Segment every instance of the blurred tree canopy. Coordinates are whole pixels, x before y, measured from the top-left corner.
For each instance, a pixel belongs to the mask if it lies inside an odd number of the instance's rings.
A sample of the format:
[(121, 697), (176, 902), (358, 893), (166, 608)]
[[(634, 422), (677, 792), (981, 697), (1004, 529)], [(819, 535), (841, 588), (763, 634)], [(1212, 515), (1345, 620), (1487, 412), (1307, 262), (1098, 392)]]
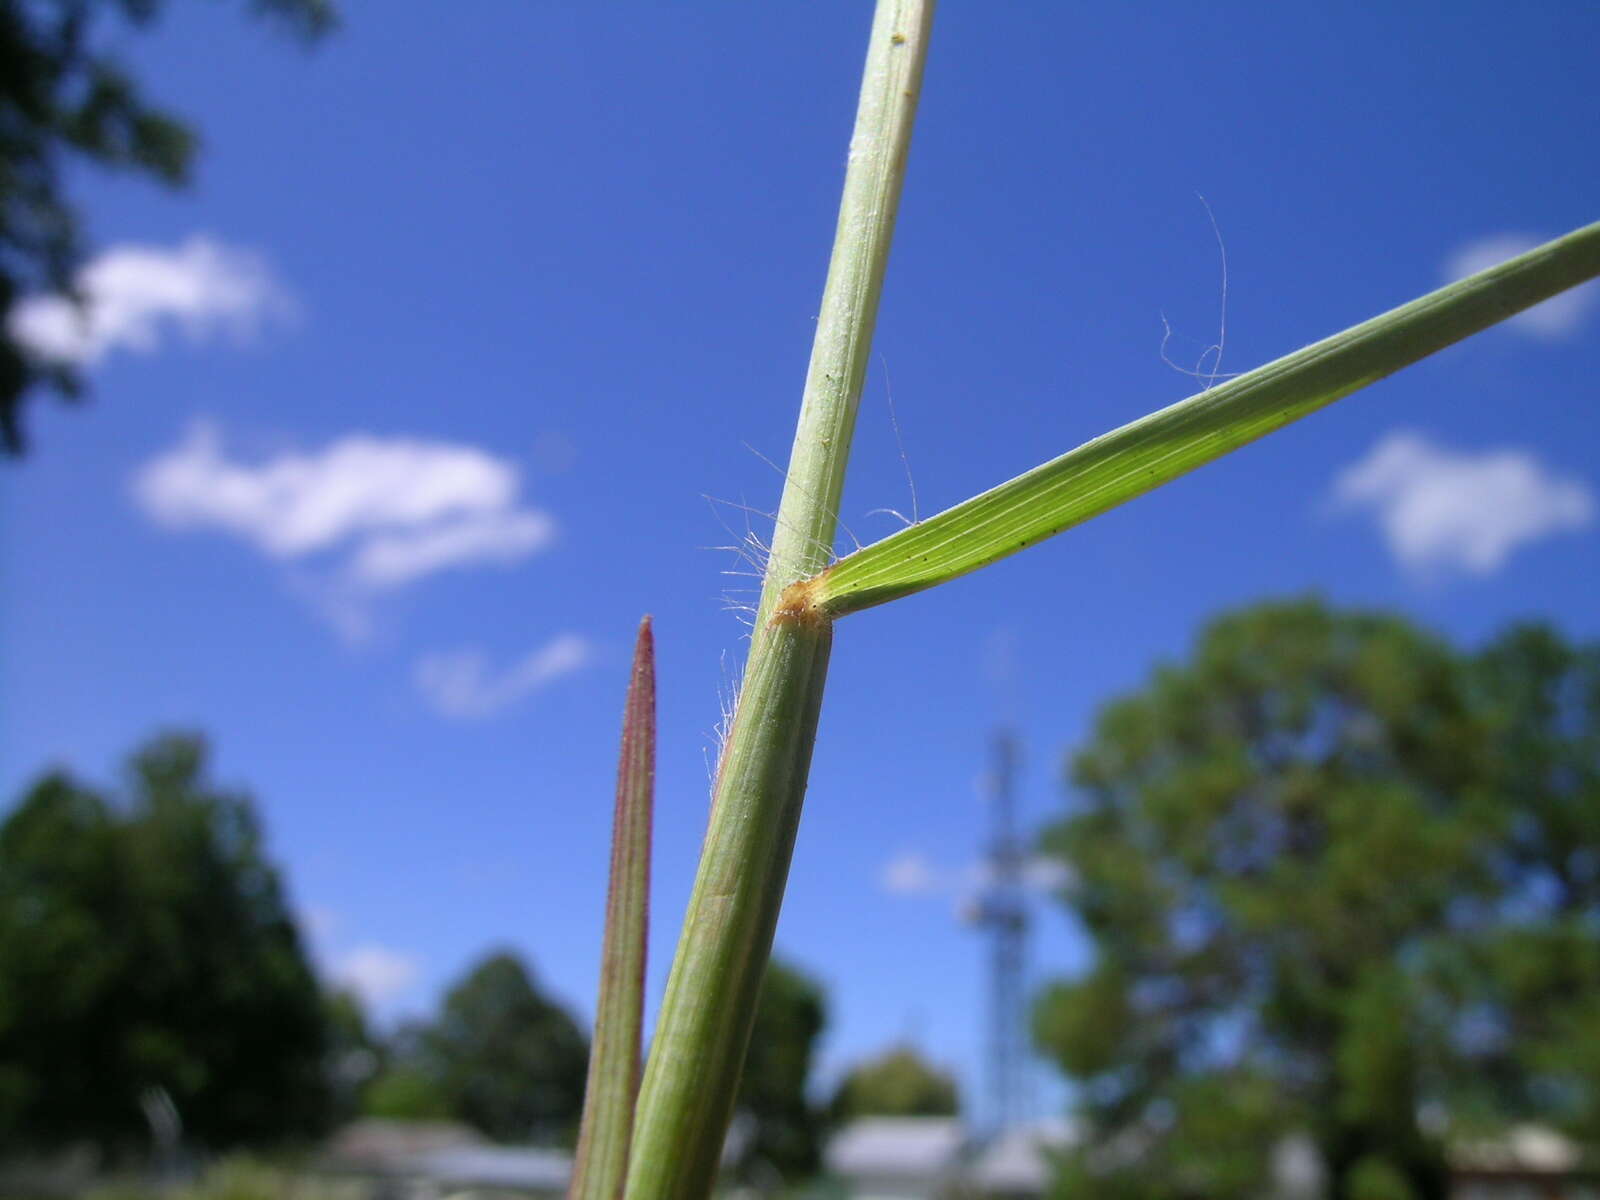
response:
[(185, 1140), (210, 1148), (274, 1142), (318, 1131), (328, 1116), (327, 1043), (324, 1007), (247, 796), (219, 789), (207, 779), (205, 744), (196, 737), (170, 736), (155, 740), (131, 759), (125, 797), (111, 798), (57, 771), (35, 783), (0, 827), (0, 1146), (36, 1149), (89, 1140), (115, 1151), (146, 1145), (150, 1133), (142, 1108), (166, 1093), (182, 1121)]
[(1600, 1144), (1600, 647), (1571, 647), (1548, 628), (1520, 627), (1471, 656), (1393, 616), (1338, 612), (1308, 601), (1262, 605), (1221, 618), (1204, 631), (1187, 663), (1161, 667), (1141, 692), (1107, 705), (1070, 771), (1076, 794), (1067, 817), (1046, 832), (1042, 845), (1071, 870), (1066, 898), (1097, 950), (1091, 971), (1043, 992), (1034, 1013), (1037, 1043), (1077, 1080), (1092, 1136), (1060, 1177), (1059, 1193), (1149, 1199), (1261, 1193), (1282, 1136), (1310, 1135), (1336, 1200), (1444, 1197), (1445, 1144), (1534, 1118)]
[(383, 1072), (387, 1047), (371, 1026), (360, 997), (351, 990), (336, 989), (325, 993), (323, 1006), (327, 1040), (326, 1063), (331, 1105), (331, 1123), (341, 1124), (363, 1113), (365, 1093)]
[(826, 997), (820, 984), (792, 965), (775, 958), (770, 960), (764, 976), (736, 1107), (751, 1133), (733, 1173), (748, 1181), (763, 1185), (762, 1171), (772, 1171), (791, 1183), (810, 1177), (819, 1166), (822, 1121), (806, 1095), (817, 1040), (827, 1023)]
[[(118, 19), (138, 29), (153, 26), (167, 6), (166, 0), (0, 0), (0, 449), (19, 455), (26, 444), (20, 412), (27, 393), (43, 384), (72, 399), (81, 393), (81, 381), (67, 365), (38, 362), (11, 335), (3, 320), (18, 299), (33, 292), (73, 293), (73, 275), (85, 255), (81, 220), (63, 188), (63, 172), (75, 158), (107, 169), (137, 172), (172, 187), (187, 182), (199, 141), (194, 131), (178, 117), (148, 102), (138, 84), (105, 48), (104, 27)], [(308, 41), (331, 29), (335, 18), (332, 0), (249, 0), (252, 12), (274, 18)]]
[(433, 1120), (450, 1118), (453, 1114), (449, 1103), (437, 1081), (424, 1069), (402, 1061), (386, 1066), (363, 1091), (362, 1112), (369, 1116), (402, 1120)]
[(929, 1064), (909, 1046), (902, 1046), (855, 1067), (840, 1084), (829, 1108), (834, 1120), (840, 1122), (863, 1116), (956, 1116), (959, 1109), (958, 1091), (954, 1078)]
[[(381, 1084), (386, 1102), (432, 1105), (439, 1098), (450, 1113), (501, 1141), (569, 1143), (574, 1139), (581, 1112), (589, 1043), (570, 1013), (538, 991), (526, 966), (512, 953), (498, 953), (485, 958), (448, 992), (436, 1021), (414, 1033), (414, 1052), (400, 1055), (397, 1066)], [(434, 1091), (422, 1085), (431, 1080)]]

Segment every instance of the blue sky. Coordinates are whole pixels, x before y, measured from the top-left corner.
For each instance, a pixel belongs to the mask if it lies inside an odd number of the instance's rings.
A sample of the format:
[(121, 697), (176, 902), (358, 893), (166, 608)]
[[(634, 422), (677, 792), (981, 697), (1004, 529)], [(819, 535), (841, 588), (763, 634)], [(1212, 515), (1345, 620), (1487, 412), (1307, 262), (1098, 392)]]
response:
[[(54, 763), (105, 780), (128, 750), (159, 729), (199, 728), (213, 738), (219, 777), (253, 789), (326, 972), (361, 983), (386, 1019), (418, 1010), (491, 946), (516, 946), (553, 991), (588, 1017), (597, 959), (616, 733), (634, 624), (653, 612), (660, 651), (660, 767), (651, 995), (658, 996), (703, 831), (714, 726), (743, 654), (743, 627), (723, 607), (735, 541), (775, 500), (826, 262), (869, 15), (867, 4), (433, 4), (347, 0), (345, 29), (307, 56), (221, 5), (178, 5), (155, 35), (112, 37), (161, 100), (197, 119), (206, 143), (194, 188), (179, 196), (87, 172), (71, 176), (100, 252), (84, 281), (96, 318), (82, 330), (42, 297), (11, 317), (53, 352), (85, 361), (95, 396), (82, 410), (35, 404), (31, 458), (3, 473), (3, 796)], [(1587, 5), (947, 4), (940, 12), (843, 517), (862, 541), (889, 532), (912, 501), (889, 417), (889, 381), (921, 512), (940, 508), (1196, 388), (1162, 358), (1194, 367), (1223, 328), (1218, 227), (1228, 262), (1224, 371), (1246, 369), (1437, 286), (1455, 273), (1600, 217), (1598, 10)], [(1026, 742), (1021, 809), (1032, 827), (1061, 809), (1060, 764), (1100, 704), (1185, 648), (1199, 623), (1229, 605), (1304, 592), (1401, 610), (1471, 645), (1517, 617), (1549, 617), (1579, 639), (1598, 636), (1600, 301), (1590, 292), (1449, 351), (1187, 479), (987, 572), (842, 623), (778, 948), (830, 987), (823, 1078), (907, 1035), (978, 1087), (983, 948), (955, 917), (985, 831), (977, 781), (993, 723), (1010, 713)], [(1080, 967), (1083, 951), (1061, 909), (1044, 905), (1033, 952), (1040, 977)]]

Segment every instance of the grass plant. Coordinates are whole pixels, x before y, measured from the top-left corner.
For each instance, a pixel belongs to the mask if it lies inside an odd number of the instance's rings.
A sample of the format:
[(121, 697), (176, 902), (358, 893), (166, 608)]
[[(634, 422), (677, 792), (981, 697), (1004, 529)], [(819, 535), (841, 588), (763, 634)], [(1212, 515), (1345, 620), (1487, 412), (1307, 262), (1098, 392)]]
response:
[(618, 1195), (625, 1176), (640, 1069), (655, 763), (655, 658), (651, 622), (647, 616), (639, 626), (624, 716), (613, 823), (613, 840), (595, 1032), (591, 1047), (583, 1114), (569, 1195), (576, 1200), (607, 1200)]
[[(709, 827), (628, 1136), (626, 1126), (636, 1060), (616, 1049), (632, 1040), (635, 1055), (642, 975), (632, 966), (612, 971), (611, 946), (620, 925), (642, 944), (644, 894), (615, 850), (599, 1028), (591, 1100), (574, 1195), (635, 1200), (689, 1200), (711, 1193), (790, 864), (837, 618), (959, 577), (1025, 548), (1202, 465), (1600, 272), (1600, 224), (1591, 225), (1118, 429), (935, 516), (833, 562), (836, 515), (893, 232), (931, 27), (933, 0), (879, 0), (873, 21), (835, 240), (741, 692), (717, 771)], [(624, 733), (624, 776), (638, 745)], [(619, 845), (630, 818), (619, 793)], [(625, 1186), (617, 1191), (622, 1155), (627, 1159)], [(635, 993), (624, 1003), (606, 987)], [(612, 1021), (635, 1023), (616, 1036)]]

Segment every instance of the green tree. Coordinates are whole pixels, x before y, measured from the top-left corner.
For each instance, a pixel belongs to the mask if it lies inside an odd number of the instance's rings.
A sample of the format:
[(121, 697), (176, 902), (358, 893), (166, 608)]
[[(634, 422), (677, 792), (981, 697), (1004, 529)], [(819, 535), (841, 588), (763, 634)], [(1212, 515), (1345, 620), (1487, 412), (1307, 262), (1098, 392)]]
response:
[(451, 1118), (455, 1115), (434, 1063), (430, 1061), (425, 1047), (432, 1027), (422, 1020), (407, 1020), (392, 1031), (379, 1047), (379, 1068), (361, 1092), (361, 1111), (363, 1115), (384, 1118), (414, 1120)]
[(910, 1046), (900, 1046), (855, 1067), (840, 1084), (830, 1105), (830, 1114), (837, 1123), (864, 1116), (955, 1116), (959, 1110), (958, 1090), (954, 1078), (929, 1064)]
[[(165, 0), (0, 0), (0, 449), (18, 455), (26, 444), (20, 416), (24, 396), (38, 385), (50, 386), (69, 399), (81, 394), (81, 382), (68, 365), (37, 361), (10, 333), (3, 320), (18, 299), (33, 291), (72, 294), (73, 275), (83, 256), (82, 222), (62, 187), (63, 173), (76, 161), (145, 175), (171, 187), (187, 183), (198, 143), (197, 134), (178, 117), (147, 102), (138, 84), (106, 49), (110, 24), (119, 21), (141, 28), (153, 26), (166, 7)], [(251, 11), (275, 18), (309, 41), (332, 27), (335, 12), (330, 0), (250, 0)]]
[(435, 1078), (424, 1069), (405, 1063), (397, 1063), (384, 1068), (363, 1092), (362, 1112), (368, 1116), (406, 1120), (422, 1120), (443, 1119), (452, 1116), (451, 1106)]
[(750, 1133), (734, 1173), (755, 1183), (773, 1171), (787, 1182), (798, 1182), (815, 1173), (820, 1161), (821, 1119), (806, 1094), (817, 1040), (827, 1023), (826, 997), (820, 985), (794, 966), (770, 959), (764, 976), (736, 1108)]
[(138, 1121), (136, 1087), (119, 1078), (122, 1050), (115, 1032), (118, 982), (129, 972), (128, 955), (120, 936), (124, 906), (114, 817), (103, 799), (58, 773), (36, 783), (0, 829), (0, 1145), (14, 1146), (25, 1140), (49, 1144), (80, 1134), (105, 1139), (126, 1134)]
[(363, 1111), (366, 1093), (384, 1070), (384, 1046), (369, 1025), (364, 1007), (358, 995), (349, 990), (339, 989), (325, 993), (324, 1009), (327, 1044), (326, 1070), (331, 1098), (331, 1117), (336, 1124), (348, 1121)]
[(486, 958), (447, 994), (437, 1021), (420, 1035), (419, 1057), (454, 1115), (501, 1141), (571, 1142), (577, 1131), (587, 1067), (588, 1042), (570, 1013), (538, 991), (527, 968), (514, 954), (501, 952)]
[(1595, 950), (1596, 737), (1600, 735), (1600, 679), (1593, 650), (1572, 651), (1548, 630), (1517, 629), (1474, 658), (1392, 616), (1335, 612), (1308, 600), (1247, 609), (1211, 624), (1186, 664), (1160, 668), (1142, 692), (1107, 705), (1071, 769), (1077, 795), (1066, 818), (1045, 833), (1044, 846), (1070, 868), (1069, 903), (1097, 950), (1093, 969), (1042, 994), (1034, 1016), (1038, 1043), (1077, 1079), (1093, 1138), (1062, 1177), (1063, 1192), (1152, 1198), (1244, 1194), (1264, 1187), (1277, 1138), (1307, 1132), (1318, 1146), (1335, 1196), (1443, 1197), (1446, 1125), (1418, 1114), (1449, 1115), (1458, 1131), (1531, 1115), (1593, 1132), (1600, 1073), (1595, 1050), (1600, 957)]
[(211, 1148), (270, 1142), (318, 1131), (327, 1113), (327, 1042), (323, 1004), (246, 796), (217, 789), (206, 777), (205, 746), (197, 737), (159, 738), (132, 758), (125, 799), (112, 800), (57, 771), (32, 786), (0, 829), (0, 1143), (46, 1146), (88, 1138), (115, 1149), (139, 1145), (147, 1132), (141, 1105), (163, 1091), (175, 1105), (189, 1140)]
[(1455, 1083), (1473, 1110), (1539, 1116), (1593, 1147), (1600, 1145), (1600, 906), (1600, 644), (1571, 646), (1549, 627), (1530, 625), (1509, 630), (1478, 658), (1475, 672), (1481, 700), (1491, 713), (1496, 789), (1506, 810), (1505, 830), (1491, 864), (1505, 896), (1505, 917), (1475, 951), (1455, 981), (1460, 1001), (1474, 1011), (1479, 1053)]

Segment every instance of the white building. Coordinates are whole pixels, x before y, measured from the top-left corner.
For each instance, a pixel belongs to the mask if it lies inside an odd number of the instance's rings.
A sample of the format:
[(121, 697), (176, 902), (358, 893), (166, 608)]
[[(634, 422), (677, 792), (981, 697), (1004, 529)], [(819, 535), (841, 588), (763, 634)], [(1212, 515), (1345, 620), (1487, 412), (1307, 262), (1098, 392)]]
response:
[(968, 1138), (959, 1118), (927, 1117), (872, 1117), (855, 1120), (838, 1131), (830, 1140), (825, 1151), (825, 1166), (854, 1200), (925, 1200), (957, 1190)]
[[(865, 1118), (843, 1127), (828, 1145), (824, 1163), (838, 1191), (854, 1200), (951, 1200), (980, 1197), (1001, 1200), (1030, 1200), (1048, 1193), (1057, 1155), (1076, 1144), (1078, 1132), (1069, 1119), (1044, 1120), (1009, 1130), (983, 1143), (971, 1137), (955, 1118)], [(1525, 1125), (1510, 1130), (1503, 1138), (1463, 1143), (1451, 1153), (1452, 1200), (1600, 1200), (1600, 1163), (1587, 1160), (1578, 1146), (1547, 1128)], [(1272, 1153), (1273, 1200), (1318, 1200), (1326, 1194), (1326, 1178), (1316, 1147), (1304, 1134), (1283, 1137)], [(1135, 1146), (1105, 1148), (1124, 1161), (1140, 1152)]]

